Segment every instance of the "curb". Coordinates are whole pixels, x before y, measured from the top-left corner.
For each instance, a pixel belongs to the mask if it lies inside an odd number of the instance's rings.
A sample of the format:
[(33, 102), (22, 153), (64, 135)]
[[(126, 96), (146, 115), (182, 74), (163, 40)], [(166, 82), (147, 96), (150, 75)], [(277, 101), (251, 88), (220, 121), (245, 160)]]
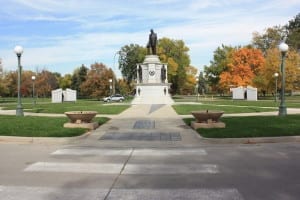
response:
[(296, 142), (300, 142), (300, 136), (291, 136), (273, 137), (264, 137), (246, 138), (224, 138), (220, 139), (214, 138), (205, 138), (196, 132), (196, 133), (201, 140), (201, 142), (207, 143), (210, 144), (249, 144), (268, 143), (285, 143)]
[(83, 135), (72, 137), (28, 137), (10, 136), (0, 136), (0, 144), (7, 143), (27, 144), (68, 144), (76, 142), (78, 140), (87, 138), (91, 133), (90, 131), (83, 134)]

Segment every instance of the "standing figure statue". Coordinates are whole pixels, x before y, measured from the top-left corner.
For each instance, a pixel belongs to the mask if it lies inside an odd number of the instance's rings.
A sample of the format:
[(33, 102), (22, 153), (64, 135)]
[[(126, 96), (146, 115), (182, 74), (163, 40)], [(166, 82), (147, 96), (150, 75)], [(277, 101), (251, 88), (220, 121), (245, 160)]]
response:
[(141, 65), (139, 65), (138, 70), (138, 79), (141, 84), (142, 82), (142, 70)]
[(151, 53), (152, 55), (156, 55), (156, 49), (157, 39), (157, 35), (153, 30), (152, 28), (150, 31), (151, 32), (149, 36), (149, 40), (147, 45), (148, 53), (149, 55), (150, 53), (150, 47), (151, 49)]
[(166, 69), (164, 65), (163, 65), (161, 69), (161, 82), (164, 83), (165, 83), (166, 77)]

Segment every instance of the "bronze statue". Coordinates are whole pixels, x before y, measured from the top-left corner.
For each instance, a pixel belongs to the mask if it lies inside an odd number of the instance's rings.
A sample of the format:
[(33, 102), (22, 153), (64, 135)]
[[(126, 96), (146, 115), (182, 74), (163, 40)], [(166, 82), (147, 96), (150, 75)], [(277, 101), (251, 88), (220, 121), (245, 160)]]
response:
[(164, 83), (165, 83), (166, 77), (166, 69), (164, 65), (163, 65), (161, 69), (161, 82)]
[(139, 65), (138, 70), (138, 77), (140, 84), (142, 81), (142, 70), (141, 65)]
[(151, 53), (152, 55), (156, 55), (156, 49), (157, 39), (157, 35), (153, 30), (152, 28), (150, 31), (151, 32), (149, 36), (149, 40), (147, 45), (148, 53), (149, 54), (150, 54), (150, 50), (151, 48)]

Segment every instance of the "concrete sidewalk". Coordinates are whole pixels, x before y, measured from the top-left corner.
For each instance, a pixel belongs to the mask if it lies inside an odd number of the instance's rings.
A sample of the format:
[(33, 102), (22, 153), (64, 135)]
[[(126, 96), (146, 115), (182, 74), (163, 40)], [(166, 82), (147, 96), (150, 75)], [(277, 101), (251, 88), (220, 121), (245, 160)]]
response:
[(178, 146), (192, 146), (199, 145), (201, 140), (198, 136), (198, 134), (184, 123), (181, 118), (170, 105), (156, 104), (151, 105), (132, 105), (131, 107), (115, 117), (107, 123), (98, 128), (97, 130), (93, 131), (91, 135), (85, 139), (84, 143), (87, 145), (106, 145), (112, 147), (128, 146), (129, 147), (159, 147), (163, 146), (167, 147)]
[[(217, 144), (240, 143), (287, 142), (300, 142), (300, 136), (288, 137), (256, 138), (239, 138), (217, 139), (202, 138), (198, 133), (185, 124), (182, 120), (184, 118), (191, 118), (193, 115), (178, 115), (170, 105), (158, 104), (154, 104), (152, 105), (133, 105), (128, 109), (118, 115), (96, 115), (98, 116), (111, 118), (111, 120), (97, 129), (79, 137), (69, 138), (39, 138), (17, 137), (10, 137), (0, 136), (0, 142), (16, 142), (20, 143), (24, 142), (29, 143), (61, 143), (65, 144), (70, 143), (82, 143), (82, 145), (94, 146), (103, 145), (101, 146), (120, 147), (156, 147), (193, 146), (197, 146), (205, 144)], [(257, 113), (248, 113), (224, 114), (224, 117), (235, 116), (259, 116), (278, 115), (278, 112), (261, 112)], [(38, 116), (61, 117), (65, 117), (64, 114), (30, 113), (24, 112), (25, 116)], [(15, 110), (0, 110), (0, 114), (5, 115), (15, 115)], [(300, 114), (300, 109), (292, 108), (287, 109), (288, 114)]]

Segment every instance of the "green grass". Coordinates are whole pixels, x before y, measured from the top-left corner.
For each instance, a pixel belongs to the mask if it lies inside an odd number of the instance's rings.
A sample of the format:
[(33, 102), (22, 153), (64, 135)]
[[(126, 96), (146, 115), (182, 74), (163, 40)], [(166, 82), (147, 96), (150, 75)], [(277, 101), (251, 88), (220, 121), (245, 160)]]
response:
[[(300, 135), (300, 115), (289, 115), (285, 117), (273, 116), (266, 116), (244, 117), (229, 117), (221, 118), (221, 121), (226, 124), (226, 128), (201, 129), (197, 129), (198, 133), (202, 136), (208, 138), (234, 138), (257, 137), (268, 137), (287, 136), (291, 136)], [(193, 118), (187, 118), (183, 120), (189, 125)]]
[[(67, 118), (59, 117), (39, 117), (27, 116), (23, 117), (9, 116), (0, 115), (0, 135), (5, 136), (12, 136), (35, 137), (70, 137), (82, 135), (83, 133), (87, 132), (87, 129), (77, 128), (63, 128), (63, 124), (69, 121)], [(93, 120), (102, 124), (109, 120), (109, 118), (100, 117), (102, 118), (96, 118)]]
[[(247, 106), (266, 107), (278, 107), (280, 102), (279, 99), (276, 103), (274, 100), (274, 97), (269, 98), (271, 99), (265, 100), (252, 101), (240, 100), (232, 100), (231, 97), (227, 98), (219, 97), (213, 97), (208, 95), (206, 98), (202, 97), (200, 97), (197, 102), (196, 96), (176, 96), (172, 98), (177, 102), (183, 102), (181, 103), (187, 102), (196, 102), (204, 104), (223, 105)], [(296, 108), (300, 108), (300, 96), (286, 96), (286, 103), (287, 107)]]
[[(103, 104), (102, 102), (96, 101), (80, 100), (76, 102), (74, 102), (54, 103), (48, 102), (38, 102), (34, 107), (32, 103), (24, 103), (22, 104), (23, 108), (24, 109), (29, 112), (40, 113), (56, 113), (61, 114), (68, 111), (96, 111), (100, 114), (119, 114), (131, 106), (129, 105), (115, 105), (114, 103), (108, 104)], [(0, 106), (7, 110), (12, 110), (16, 109), (16, 104), (8, 103), (10, 104), (0, 104)]]
[(263, 112), (274, 111), (278, 109), (276, 108), (266, 108), (251, 106), (239, 106), (241, 105), (236, 106), (232, 105), (221, 105), (195, 104), (184, 104), (180, 105), (173, 105), (173, 107), (178, 114), (183, 115), (191, 114), (191, 111), (204, 110), (221, 110), (225, 112), (226, 113), (244, 113)]

